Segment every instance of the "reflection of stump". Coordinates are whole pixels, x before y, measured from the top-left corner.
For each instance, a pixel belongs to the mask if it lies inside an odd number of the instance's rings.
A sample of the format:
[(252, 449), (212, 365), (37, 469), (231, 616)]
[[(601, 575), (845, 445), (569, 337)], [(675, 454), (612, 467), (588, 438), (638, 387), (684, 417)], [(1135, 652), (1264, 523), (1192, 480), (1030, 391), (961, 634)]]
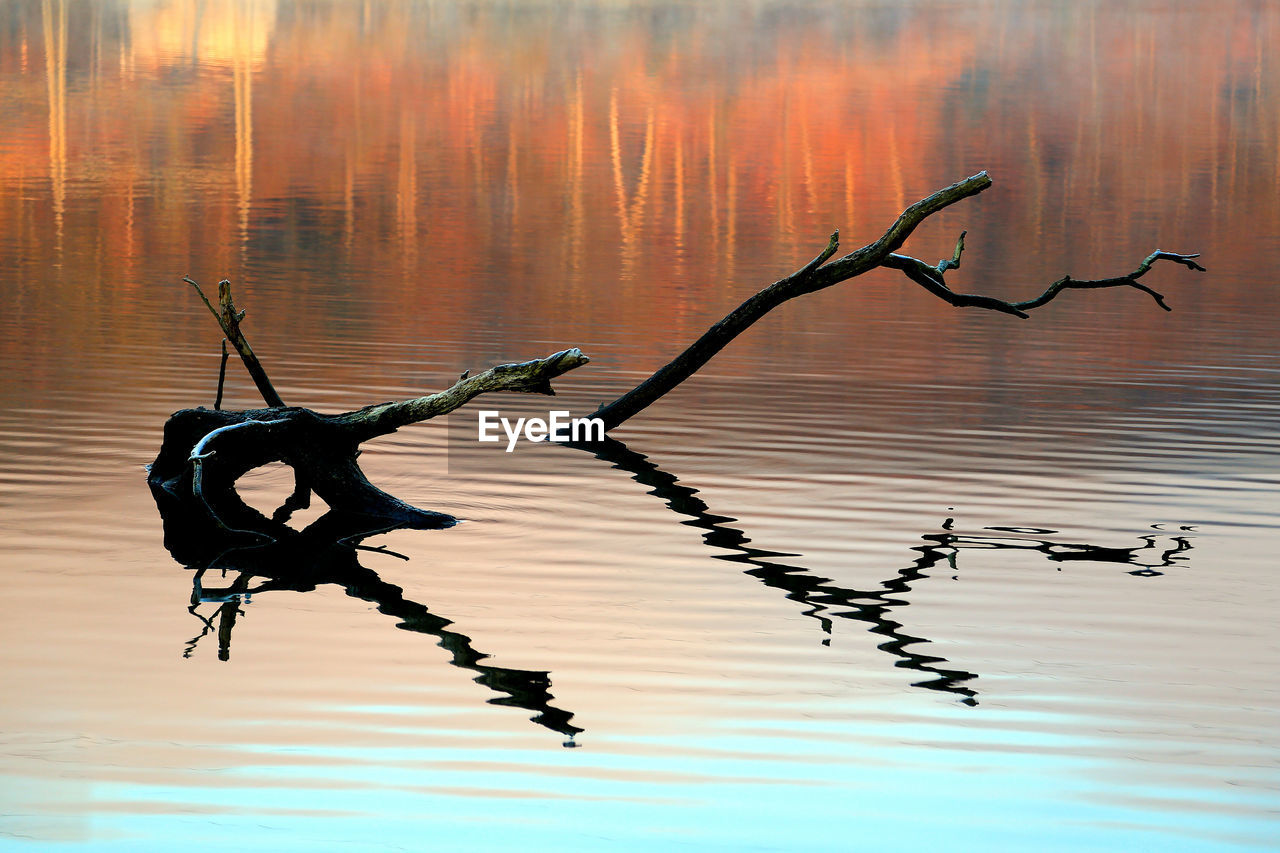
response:
[[(190, 610), (206, 628), (189, 643), (187, 654), (206, 633), (217, 633), (219, 659), (228, 660), (233, 630), (240, 616), (242, 597), (280, 590), (307, 592), (328, 584), (337, 585), (349, 596), (373, 604), (379, 612), (394, 618), (399, 629), (435, 637), (452, 665), (474, 673), (474, 681), (496, 694), (488, 700), (491, 704), (520, 708), (532, 713), (531, 721), (568, 737), (567, 747), (576, 745), (572, 738), (583, 730), (572, 723), (573, 713), (553, 705), (549, 672), (498, 666), (488, 662), (488, 655), (474, 647), (470, 637), (454, 629), (452, 621), (433, 612), (425, 605), (405, 597), (403, 588), (390, 583), (359, 562), (360, 551), (392, 553), (359, 544), (365, 538), (394, 526), (362, 514), (346, 514), (332, 510), (299, 531), (265, 518), (241, 503), (244, 511), (257, 517), (237, 516), (236, 521), (255, 532), (251, 537), (227, 528), (215, 520), (200, 502), (185, 499), (154, 481), (151, 488), (164, 524), (164, 545), (178, 563), (196, 570)], [(204, 576), (217, 577), (211, 570), (234, 573), (227, 585), (217, 588), (206, 585)], [(207, 618), (196, 609), (206, 603), (217, 603), (216, 612)], [(231, 414), (193, 410), (179, 415)]]

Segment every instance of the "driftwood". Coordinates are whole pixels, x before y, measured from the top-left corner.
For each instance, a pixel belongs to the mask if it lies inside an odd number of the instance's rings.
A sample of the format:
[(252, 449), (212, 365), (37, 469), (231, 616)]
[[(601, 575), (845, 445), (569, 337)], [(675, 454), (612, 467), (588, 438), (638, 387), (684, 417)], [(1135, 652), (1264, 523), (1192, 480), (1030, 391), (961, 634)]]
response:
[[(293, 510), (306, 507), (313, 491), (335, 511), (369, 517), (387, 525), (426, 528), (448, 527), (456, 521), (450, 515), (414, 508), (370, 484), (356, 462), (362, 442), (455, 410), (480, 394), (501, 391), (554, 395), (552, 380), (590, 361), (579, 349), (567, 349), (542, 359), (496, 366), (471, 378), (466, 373), (446, 391), (404, 401), (378, 404), (331, 416), (284, 404), (238, 326), (246, 312), (236, 310), (227, 280), (220, 283), (216, 309), (194, 281), (187, 277), (215, 318), (247, 369), (268, 408), (239, 411), (192, 409), (175, 412), (166, 424), (161, 452), (150, 468), (149, 482), (203, 511), (223, 533), (273, 539), (261, 515), (238, 499), (233, 484), (245, 472), (273, 461), (283, 461), (294, 469), (297, 487), (273, 520), (282, 522)], [(984, 171), (928, 196), (905, 210), (879, 239), (835, 260), (839, 232), (833, 233), (821, 253), (797, 271), (752, 295), (652, 376), (595, 412), (609, 430), (617, 427), (681, 384), (742, 332), (787, 300), (830, 287), (881, 266), (898, 270), (932, 294), (957, 307), (984, 308), (1024, 318), (1066, 290), (1132, 287), (1151, 295), (1162, 308), (1169, 310), (1160, 294), (1138, 281), (1161, 259), (1203, 271), (1192, 255), (1155, 250), (1129, 275), (1090, 281), (1061, 277), (1033, 299), (1012, 303), (989, 296), (954, 292), (945, 282), (945, 273), (959, 267), (966, 236), (962, 232), (951, 257), (933, 265), (896, 252), (927, 217), (992, 185)]]
[[(284, 404), (239, 327), (245, 313), (234, 306), (229, 282), (220, 282), (216, 307), (193, 280), (187, 279), (219, 323), (225, 337), (215, 407), (178, 411), (166, 422), (163, 443), (148, 478), (165, 524), (165, 544), (180, 563), (195, 570), (190, 611), (201, 621), (202, 632), (188, 643), (189, 654), (204, 635), (217, 635), (219, 657), (227, 656), (243, 596), (279, 589), (302, 591), (333, 583), (399, 621), (397, 627), (435, 637), (456, 664), (493, 692), (490, 702), (527, 709), (536, 723), (568, 737), (568, 747), (580, 731), (571, 713), (553, 705), (550, 672), (491, 666), (463, 633), (358, 562), (358, 551), (390, 552), (361, 545), (364, 538), (398, 527), (439, 528), (455, 523), (451, 516), (412, 507), (371, 485), (356, 462), (362, 442), (457, 409), (481, 394), (497, 391), (553, 394), (552, 381), (589, 361), (577, 348), (522, 363), (496, 366), (473, 377), (466, 373), (443, 392), (332, 415)], [(787, 555), (760, 549), (728, 517), (713, 514), (695, 491), (613, 438), (574, 445), (627, 473), (703, 534), (704, 541), (748, 575), (799, 603), (828, 635), (838, 618), (862, 622), (897, 665), (920, 676), (915, 685), (952, 695), (965, 704), (977, 704), (976, 675), (928, 652), (929, 640), (911, 633), (898, 620), (913, 586), (937, 572), (954, 569), (957, 552), (965, 548), (1013, 548), (1041, 552), (1054, 563), (1080, 559), (1126, 564), (1134, 575), (1153, 576), (1184, 559), (1190, 544), (1182, 537), (1163, 549), (1150, 536), (1131, 549), (1064, 544), (1036, 538), (956, 534), (948, 521), (938, 533), (926, 535), (916, 558), (874, 588), (850, 589), (783, 561)], [(944, 276), (960, 265), (965, 235), (962, 231), (951, 257), (931, 265), (897, 251), (925, 218), (991, 185), (984, 172), (935, 193), (906, 209), (880, 239), (836, 260), (838, 232), (809, 264), (753, 295), (645, 381), (596, 412), (609, 429), (616, 428), (679, 385), (752, 324), (789, 299), (835, 285), (879, 267), (894, 269), (953, 306), (991, 310), (1024, 318), (1067, 290), (1133, 286), (1169, 310), (1161, 295), (1139, 281), (1161, 259), (1202, 271), (1192, 256), (1156, 250), (1128, 275), (1091, 281), (1062, 277), (1031, 299), (1015, 302), (951, 290)], [(296, 489), (270, 519), (248, 506), (236, 495), (235, 481), (250, 469), (278, 460), (294, 468)], [(240, 357), (267, 407), (240, 411), (221, 411), (228, 341)], [(329, 504), (330, 512), (300, 531), (284, 524), (293, 512), (308, 505), (313, 492)], [(203, 582), (210, 569), (237, 573), (228, 585), (215, 588)], [(207, 617), (198, 609), (208, 604), (216, 609)]]
[(543, 359), (494, 367), (472, 377), (462, 378), (446, 391), (405, 401), (379, 404), (337, 415), (324, 415), (305, 408), (283, 406), (241, 411), (190, 409), (174, 413), (166, 424), (161, 450), (149, 471), (149, 482), (198, 501), (227, 531), (251, 533), (261, 529), (257, 512), (242, 503), (234, 491), (234, 482), (247, 471), (274, 461), (283, 461), (294, 469), (297, 487), (279, 517), (307, 506), (312, 491), (334, 509), (372, 516), (406, 526), (425, 528), (449, 527), (456, 521), (449, 515), (413, 508), (369, 483), (356, 461), (360, 444), (403, 426), (451, 412), (479, 394), (498, 390), (553, 394), (549, 381), (589, 361), (578, 349), (569, 349)]

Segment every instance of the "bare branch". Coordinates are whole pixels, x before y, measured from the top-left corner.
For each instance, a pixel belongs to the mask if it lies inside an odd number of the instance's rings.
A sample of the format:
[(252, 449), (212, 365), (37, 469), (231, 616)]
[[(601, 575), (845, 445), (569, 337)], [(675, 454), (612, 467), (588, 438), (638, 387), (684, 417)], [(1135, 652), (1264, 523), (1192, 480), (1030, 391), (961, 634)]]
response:
[(1085, 281), (1074, 280), (1067, 276), (1053, 283), (1038, 297), (1014, 305), (1019, 309), (1028, 310), (1039, 307), (1052, 299), (1064, 289), (1089, 289), (1122, 286), (1130, 286), (1147, 293), (1166, 311), (1171, 310), (1164, 300), (1162, 295), (1148, 287), (1138, 283), (1137, 279), (1149, 271), (1157, 260), (1168, 260), (1196, 271), (1205, 272), (1205, 268), (1192, 259), (1200, 257), (1199, 253), (1189, 254), (1174, 253), (1157, 250), (1152, 253), (1131, 273), (1125, 276), (1108, 279)]
[(225, 337), (221, 343), (221, 354), (220, 365), (217, 389), (214, 407), (215, 410), (220, 410), (222, 401), (225, 382), (226, 371), (229, 355), (227, 348), (227, 343)]
[(482, 392), (505, 391), (554, 395), (550, 381), (571, 370), (588, 363), (590, 359), (577, 348), (571, 348), (544, 358), (518, 363), (498, 365), (469, 378), (466, 373), (452, 386), (444, 391), (404, 401), (378, 404), (329, 418), (330, 423), (353, 428), (358, 441), (391, 432), (403, 426), (446, 414), (460, 407)]
[(810, 292), (827, 287), (864, 273), (881, 264), (885, 257), (900, 248), (918, 225), (930, 216), (961, 200), (977, 194), (990, 187), (992, 182), (986, 171), (977, 174), (942, 189), (908, 207), (882, 237), (850, 254), (826, 265), (815, 272), (813, 285), (804, 292)]
[(219, 282), (219, 308), (215, 308), (197, 283), (187, 275), (182, 280), (193, 286), (205, 305), (218, 322), (226, 338), (236, 350), (267, 405), (273, 407), (284, 407), (284, 403), (274, 388), (261, 364), (252, 350), (239, 327), (239, 323), (245, 315), (245, 311), (236, 311), (231, 295), (230, 282), (226, 280)]
[(952, 260), (940, 262), (935, 268), (911, 256), (892, 254), (881, 265), (898, 270), (936, 296), (957, 307), (976, 307), (1007, 313), (1024, 319), (1029, 317), (1028, 311), (1043, 306), (1066, 289), (1094, 289), (1116, 287), (1132, 287), (1150, 295), (1159, 306), (1167, 311), (1171, 310), (1160, 293), (1136, 280), (1149, 271), (1157, 260), (1168, 260), (1198, 271), (1205, 271), (1204, 267), (1194, 261), (1200, 254), (1180, 254), (1157, 250), (1150, 255), (1132, 272), (1124, 276), (1097, 280), (1076, 280), (1066, 276), (1050, 284), (1043, 293), (1032, 299), (1012, 303), (988, 295), (956, 293), (949, 288), (942, 277), (947, 269), (958, 268), (964, 237), (962, 233)]
[(827, 245), (820, 254), (810, 261), (795, 274), (797, 276), (806, 277), (828, 260), (837, 251), (839, 244), (839, 232), (837, 228), (830, 237)]
[(762, 289), (714, 325), (685, 350), (635, 388), (599, 409), (596, 414), (610, 430), (643, 410), (688, 378), (735, 338), (770, 311), (789, 299), (826, 288), (862, 274), (882, 264), (927, 217), (963, 199), (980, 193), (992, 184), (985, 171), (944, 188), (917, 202), (904, 211), (879, 239), (835, 261), (826, 263), (838, 247), (838, 231), (832, 235), (827, 246), (818, 256), (796, 272)]
[(946, 284), (939, 268), (947, 265), (946, 261), (940, 262), (939, 267), (933, 267), (922, 261), (913, 257), (891, 253), (881, 265), (888, 268), (900, 270), (909, 278), (934, 295), (957, 307), (979, 307), (1010, 314), (1026, 319), (1029, 315), (1015, 306), (996, 298), (983, 295), (954, 293)]

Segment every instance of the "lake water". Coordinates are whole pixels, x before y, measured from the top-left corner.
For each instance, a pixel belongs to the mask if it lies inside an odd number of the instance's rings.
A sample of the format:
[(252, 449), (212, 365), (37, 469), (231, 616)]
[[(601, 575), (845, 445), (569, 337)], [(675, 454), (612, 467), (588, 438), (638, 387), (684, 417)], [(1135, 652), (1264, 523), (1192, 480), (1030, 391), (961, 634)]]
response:
[[(1280, 6), (1261, 2), (495, 2), (248, 0), (9, 0), (0, 18), (0, 848), (334, 850), (1218, 850), (1280, 847), (1280, 355)], [(458, 374), (579, 345), (594, 361), (558, 381), (566, 407), (583, 410), (634, 385), (742, 299), (814, 257), (837, 226), (847, 251), (877, 238), (908, 203), (985, 168), (996, 185), (927, 221), (904, 249), (933, 263), (969, 230), (956, 288), (1019, 300), (1058, 278), (1122, 275), (1153, 250), (1201, 253), (1207, 274), (1161, 263), (1143, 281), (1166, 295), (1170, 314), (1133, 289), (1065, 293), (1027, 319), (949, 307), (892, 271), (880, 271), (780, 307), (680, 389), (616, 431), (628, 451), (611, 460), (551, 445), (460, 462), (444, 424), (420, 424), (368, 445), (361, 461), (373, 481), (402, 499), (465, 519), (449, 531), (396, 531), (316, 554), (192, 565), (166, 533), (144, 476), (172, 411), (214, 402), (219, 331), (182, 278), (233, 280), (248, 336), (286, 402), (334, 412), (447, 387)], [(289, 492), (287, 469), (250, 472), (241, 493), (264, 508)], [(256, 406), (255, 388), (233, 362), (225, 406)]]

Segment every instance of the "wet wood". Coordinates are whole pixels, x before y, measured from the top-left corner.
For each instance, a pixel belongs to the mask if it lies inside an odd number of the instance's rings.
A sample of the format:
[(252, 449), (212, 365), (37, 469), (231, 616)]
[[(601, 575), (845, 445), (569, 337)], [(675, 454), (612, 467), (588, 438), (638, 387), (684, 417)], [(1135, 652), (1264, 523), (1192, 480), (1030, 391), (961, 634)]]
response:
[(150, 483), (202, 503), (219, 526), (230, 532), (250, 533), (261, 528), (259, 515), (235, 495), (234, 482), (249, 470), (278, 460), (295, 468), (297, 480), (282, 517), (308, 503), (312, 491), (333, 509), (381, 517), (397, 524), (416, 527), (446, 527), (456, 522), (451, 516), (412, 507), (372, 485), (358, 466), (359, 444), (405, 425), (449, 413), (482, 393), (505, 391), (553, 395), (550, 381), (590, 360), (575, 347), (541, 359), (496, 366), (473, 376), (465, 375), (446, 391), (405, 401), (378, 404), (335, 415), (325, 415), (305, 408), (277, 406), (257, 410), (228, 411), (199, 408), (176, 412), (166, 423), (161, 451), (148, 470)]

